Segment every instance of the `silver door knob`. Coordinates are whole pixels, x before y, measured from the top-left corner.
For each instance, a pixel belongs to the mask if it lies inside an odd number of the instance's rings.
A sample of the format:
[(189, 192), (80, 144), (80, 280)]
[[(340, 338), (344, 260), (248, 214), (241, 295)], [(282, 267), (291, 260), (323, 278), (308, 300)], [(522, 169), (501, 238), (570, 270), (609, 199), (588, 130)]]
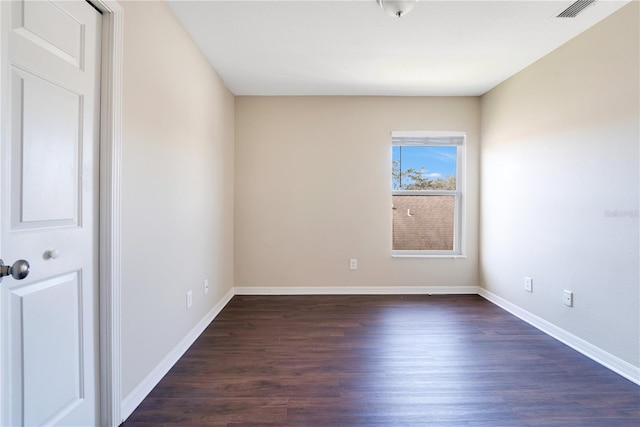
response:
[(29, 273), (30, 269), (29, 263), (25, 260), (20, 260), (16, 261), (13, 265), (9, 266), (4, 265), (4, 262), (0, 258), (0, 283), (3, 277), (11, 275), (15, 280), (21, 280), (27, 277)]

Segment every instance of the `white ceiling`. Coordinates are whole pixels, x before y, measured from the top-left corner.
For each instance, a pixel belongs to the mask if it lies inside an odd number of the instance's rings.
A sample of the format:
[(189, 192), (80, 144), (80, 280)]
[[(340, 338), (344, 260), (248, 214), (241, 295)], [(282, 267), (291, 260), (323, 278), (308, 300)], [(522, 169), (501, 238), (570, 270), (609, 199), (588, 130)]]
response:
[(626, 4), (628, 0), (598, 0), (575, 18), (554, 18), (575, 0), (496, 0), (490, 1), (422, 0), (404, 18), (393, 18), (380, 9), (375, 0), (231, 1), (166, 1), (176, 16), (233, 93), (237, 95), (391, 95), (436, 96), (480, 95), (547, 54)]

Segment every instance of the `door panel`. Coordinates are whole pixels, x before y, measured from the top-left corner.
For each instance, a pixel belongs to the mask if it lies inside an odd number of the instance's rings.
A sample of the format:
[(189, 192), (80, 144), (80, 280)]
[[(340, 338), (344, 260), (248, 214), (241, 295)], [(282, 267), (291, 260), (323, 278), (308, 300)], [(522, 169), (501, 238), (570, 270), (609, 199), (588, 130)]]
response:
[(79, 158), (79, 141), (82, 137), (81, 118), (81, 97), (70, 90), (35, 76), (27, 71), (13, 69), (13, 121), (14, 143), (13, 152), (16, 156), (14, 177), (19, 178), (22, 185), (15, 185), (13, 198), (14, 212), (14, 229), (55, 227), (77, 225), (78, 209), (78, 189), (81, 185)]
[(22, 37), (81, 69), (83, 55), (84, 25), (71, 15), (59, 5), (53, 2), (37, 1), (27, 1), (14, 9), (13, 18), (13, 30)]
[(41, 281), (15, 289), (12, 293), (12, 322), (19, 327), (13, 329), (14, 336), (12, 341), (21, 344), (24, 354), (22, 370), (25, 374), (23, 382), (25, 425), (46, 425), (53, 424), (80, 403), (84, 397), (83, 378), (85, 374), (82, 359), (83, 338), (82, 329), (82, 288), (79, 278), (79, 271)]
[(100, 85), (100, 52), (101, 16), (85, 1), (28, 1), (0, 1), (2, 53), (1, 73), (2, 115), (0, 180), (0, 256), (8, 265), (19, 259), (27, 259), (32, 267), (28, 277), (20, 281), (5, 276), (0, 286), (0, 425), (90, 426), (99, 424), (98, 297), (98, 164)]

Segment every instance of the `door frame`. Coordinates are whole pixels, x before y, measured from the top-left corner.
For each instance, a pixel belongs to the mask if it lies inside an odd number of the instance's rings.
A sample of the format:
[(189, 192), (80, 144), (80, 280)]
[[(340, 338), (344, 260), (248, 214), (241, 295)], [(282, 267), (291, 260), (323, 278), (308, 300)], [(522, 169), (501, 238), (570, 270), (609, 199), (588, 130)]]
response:
[(120, 201), (122, 128), (122, 74), (124, 10), (116, 0), (91, 0), (92, 4), (102, 13), (102, 41), (100, 141), (99, 216), (99, 339), (100, 425), (114, 427), (119, 426), (123, 420), (121, 414), (121, 235)]

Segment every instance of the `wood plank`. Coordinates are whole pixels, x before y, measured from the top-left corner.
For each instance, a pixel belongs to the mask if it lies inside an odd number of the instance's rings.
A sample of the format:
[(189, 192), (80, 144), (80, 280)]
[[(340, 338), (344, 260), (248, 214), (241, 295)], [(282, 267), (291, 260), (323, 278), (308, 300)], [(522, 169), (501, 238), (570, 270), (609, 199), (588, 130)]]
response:
[(353, 296), (325, 296), (236, 296), (123, 425), (129, 427), (159, 425), (239, 426), (258, 425), (299, 426), (387, 426), (408, 425), (437, 426), (640, 426), (640, 387), (608, 370), (478, 296), (464, 295), (442, 296), (415, 295)]

